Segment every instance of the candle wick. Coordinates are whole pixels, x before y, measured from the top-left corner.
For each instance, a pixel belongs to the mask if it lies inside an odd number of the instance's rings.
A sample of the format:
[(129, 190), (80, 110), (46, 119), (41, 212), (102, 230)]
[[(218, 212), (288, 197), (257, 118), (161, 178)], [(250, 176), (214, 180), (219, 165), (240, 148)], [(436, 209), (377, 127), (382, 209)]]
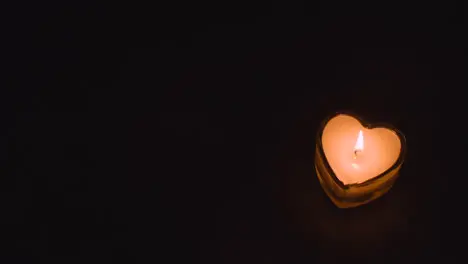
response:
[(357, 157), (357, 152), (361, 150), (357, 149), (355, 150), (354, 151), (354, 159), (358, 158)]

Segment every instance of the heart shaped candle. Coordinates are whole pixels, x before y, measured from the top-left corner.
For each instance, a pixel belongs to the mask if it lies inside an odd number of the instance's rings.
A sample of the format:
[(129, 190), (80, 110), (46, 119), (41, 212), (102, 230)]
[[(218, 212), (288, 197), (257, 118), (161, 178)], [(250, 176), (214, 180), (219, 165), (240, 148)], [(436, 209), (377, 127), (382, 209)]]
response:
[(325, 121), (318, 134), (315, 163), (317, 174), (324, 190), (336, 205), (343, 208), (357, 206), (376, 199), (390, 189), (397, 176), (402, 163), (405, 150), (405, 140), (403, 135), (397, 130), (386, 125), (371, 126), (348, 114), (338, 113)]

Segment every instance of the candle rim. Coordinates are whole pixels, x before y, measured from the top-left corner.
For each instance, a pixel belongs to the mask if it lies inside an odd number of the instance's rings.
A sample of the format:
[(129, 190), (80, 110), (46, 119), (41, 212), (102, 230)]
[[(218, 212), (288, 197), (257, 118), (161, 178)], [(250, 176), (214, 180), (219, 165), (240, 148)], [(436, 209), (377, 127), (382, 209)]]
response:
[[(341, 111), (337, 111), (326, 118), (321, 124), (319, 130), (317, 134), (317, 141), (319, 145), (319, 154), (323, 157), (323, 161), (325, 166), (330, 173), (333, 180), (337, 183), (340, 188), (345, 189), (356, 188), (370, 185), (382, 178), (390, 172), (398, 168), (403, 162), (406, 155), (406, 139), (403, 133), (392, 125), (388, 123), (382, 122), (370, 123), (361, 118), (353, 112), (345, 110)], [(401, 146), (401, 150), (399, 155), (397, 159), (392, 166), (380, 174), (361, 183), (344, 184), (335, 174), (328, 161), (323, 148), (322, 142), (322, 138), (325, 127), (331, 119), (340, 115), (344, 115), (349, 116), (355, 119), (366, 129), (383, 128), (389, 129), (397, 135), (400, 141)]]

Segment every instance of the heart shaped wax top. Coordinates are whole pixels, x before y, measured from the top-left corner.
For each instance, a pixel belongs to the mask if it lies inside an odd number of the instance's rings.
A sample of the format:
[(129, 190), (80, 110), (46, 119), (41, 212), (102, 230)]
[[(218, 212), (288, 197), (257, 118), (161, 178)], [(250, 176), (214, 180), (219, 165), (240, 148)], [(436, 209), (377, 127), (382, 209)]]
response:
[(329, 165), (338, 179), (345, 185), (361, 183), (380, 175), (393, 166), (397, 161), (401, 152), (401, 141), (396, 132), (387, 128), (379, 127), (371, 129), (366, 128), (355, 118), (351, 116), (343, 114), (339, 114), (326, 123), (322, 136), (322, 144), (324, 153)]

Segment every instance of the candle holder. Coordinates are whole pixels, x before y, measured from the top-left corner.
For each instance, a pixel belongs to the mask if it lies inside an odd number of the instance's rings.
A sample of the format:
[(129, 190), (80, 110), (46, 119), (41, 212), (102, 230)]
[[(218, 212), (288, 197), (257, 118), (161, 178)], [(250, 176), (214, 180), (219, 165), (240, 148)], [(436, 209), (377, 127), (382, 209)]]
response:
[[(387, 192), (393, 185), (399, 174), (399, 170), (403, 163), (406, 151), (406, 141), (404, 136), (401, 132), (390, 125), (382, 123), (371, 125), (359, 118), (355, 115), (347, 112), (337, 112), (326, 119), (321, 125), (317, 137), (315, 161), (316, 174), (325, 192), (336, 206), (340, 208), (349, 208), (354, 207), (368, 203), (378, 198)], [(362, 126), (367, 129), (380, 128), (385, 128), (394, 132), (400, 140), (401, 146), (400, 154), (394, 164), (382, 173), (361, 183), (345, 184), (336, 176), (328, 161), (323, 148), (322, 138), (325, 127), (329, 121), (339, 115), (347, 115), (352, 117), (359, 121)]]

